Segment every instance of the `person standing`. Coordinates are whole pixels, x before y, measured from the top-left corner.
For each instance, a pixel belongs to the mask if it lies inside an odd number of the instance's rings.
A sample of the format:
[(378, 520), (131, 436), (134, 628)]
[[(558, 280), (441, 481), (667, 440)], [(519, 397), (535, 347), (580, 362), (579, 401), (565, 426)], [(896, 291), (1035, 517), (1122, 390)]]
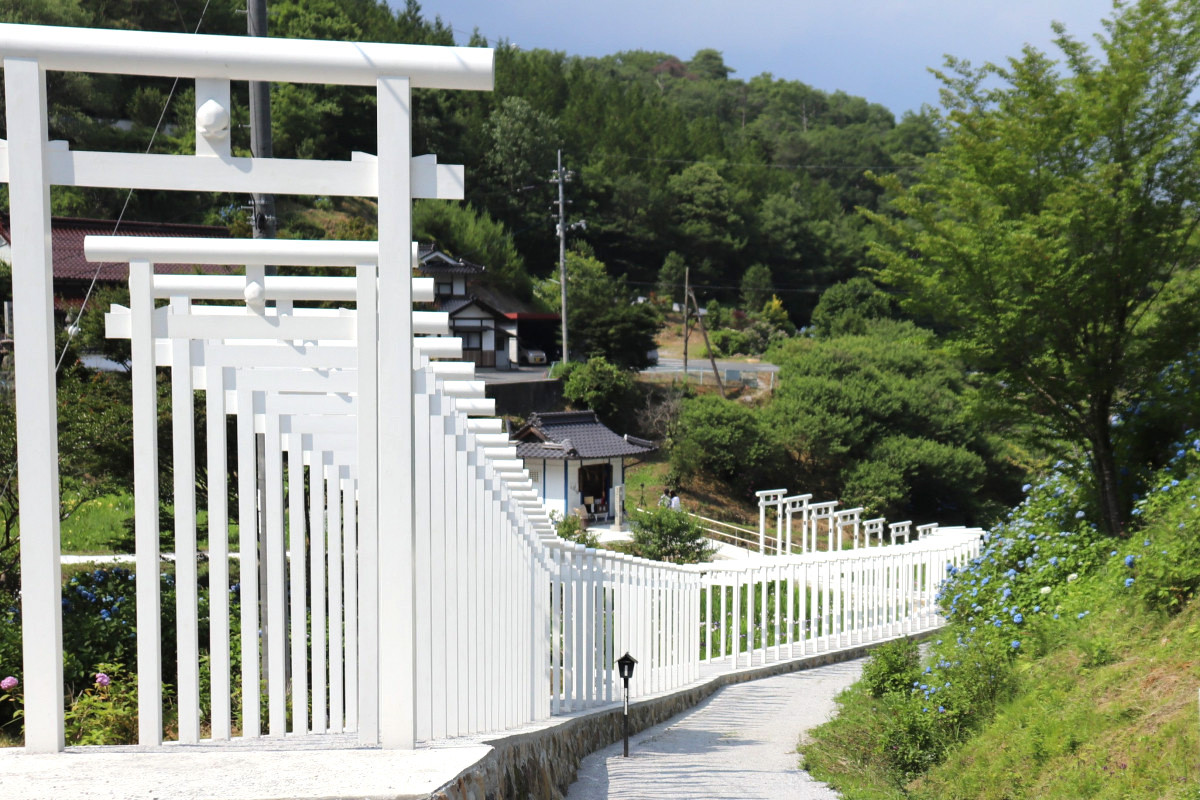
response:
[(670, 493), (670, 508), (675, 511), (681, 511), (681, 501), (679, 497), (676, 492), (672, 490)]

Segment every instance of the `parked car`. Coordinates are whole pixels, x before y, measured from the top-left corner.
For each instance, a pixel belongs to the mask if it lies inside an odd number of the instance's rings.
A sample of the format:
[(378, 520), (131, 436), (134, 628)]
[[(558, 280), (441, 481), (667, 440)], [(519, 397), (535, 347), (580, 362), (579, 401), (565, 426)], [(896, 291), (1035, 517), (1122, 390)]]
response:
[(545, 365), (547, 361), (546, 353), (540, 349), (529, 347), (522, 343), (518, 343), (518, 347), (519, 363), (525, 365)]

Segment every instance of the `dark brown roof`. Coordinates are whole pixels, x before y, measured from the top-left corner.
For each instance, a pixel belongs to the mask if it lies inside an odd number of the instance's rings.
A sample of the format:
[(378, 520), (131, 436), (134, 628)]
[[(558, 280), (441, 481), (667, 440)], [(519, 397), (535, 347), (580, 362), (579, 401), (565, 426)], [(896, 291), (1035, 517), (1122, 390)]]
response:
[(517, 442), (517, 456), (523, 458), (568, 459), (583, 459), (641, 455), (658, 449), (651, 442), (628, 436), (619, 436), (600, 422), (593, 410), (567, 412), (540, 412), (532, 414), (524, 425), (513, 437)]
[(462, 297), (438, 298), (434, 303), (436, 310), (446, 312), (452, 317), (471, 305), (475, 305), (487, 312), (497, 319), (507, 320), (508, 316), (472, 294)]
[(482, 274), (486, 268), (482, 265), (451, 256), (437, 249), (432, 245), (419, 244), (418, 249), (418, 258), (420, 262), (419, 271), (434, 277), (442, 275), (475, 275)]
[[(99, 282), (122, 283), (128, 281), (128, 263), (89, 262), (84, 255), (84, 237), (88, 235), (113, 235), (224, 238), (231, 238), (225, 227), (187, 224), (122, 221), (119, 228), (114, 221), (65, 217), (54, 217), (51, 221), (53, 269), (55, 279), (73, 281), (91, 281), (94, 275)], [(240, 271), (237, 267), (183, 264), (163, 264), (154, 266), (157, 273), (198, 273), (233, 274)], [(6, 242), (12, 243), (7, 216), (0, 217), (0, 234)]]

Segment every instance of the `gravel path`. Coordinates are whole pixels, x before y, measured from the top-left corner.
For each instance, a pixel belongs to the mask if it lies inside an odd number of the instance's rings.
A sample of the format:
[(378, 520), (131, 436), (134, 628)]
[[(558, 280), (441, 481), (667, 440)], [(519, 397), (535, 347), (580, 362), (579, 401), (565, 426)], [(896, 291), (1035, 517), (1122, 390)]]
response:
[(568, 790), (567, 800), (602, 800), (606, 798), (744, 800), (760, 799), (821, 800), (838, 798), (838, 794), (800, 769), (796, 745), (801, 733), (829, 719), (835, 710), (833, 698), (858, 678), (865, 658), (725, 687), (694, 709), (630, 738), (630, 758), (623, 758), (621, 741), (584, 759), (575, 782)]

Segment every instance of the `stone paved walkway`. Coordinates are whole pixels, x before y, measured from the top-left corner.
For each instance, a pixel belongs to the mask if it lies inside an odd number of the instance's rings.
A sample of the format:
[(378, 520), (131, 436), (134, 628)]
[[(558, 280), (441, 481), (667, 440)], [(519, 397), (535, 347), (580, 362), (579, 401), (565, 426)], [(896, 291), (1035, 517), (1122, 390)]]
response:
[(771, 799), (820, 800), (838, 797), (837, 793), (800, 769), (796, 746), (802, 732), (831, 718), (835, 708), (833, 698), (858, 678), (865, 658), (725, 687), (696, 708), (630, 738), (630, 758), (623, 758), (621, 741), (588, 757), (582, 762), (577, 780), (568, 791), (567, 800), (603, 800), (607, 798), (737, 800)]

